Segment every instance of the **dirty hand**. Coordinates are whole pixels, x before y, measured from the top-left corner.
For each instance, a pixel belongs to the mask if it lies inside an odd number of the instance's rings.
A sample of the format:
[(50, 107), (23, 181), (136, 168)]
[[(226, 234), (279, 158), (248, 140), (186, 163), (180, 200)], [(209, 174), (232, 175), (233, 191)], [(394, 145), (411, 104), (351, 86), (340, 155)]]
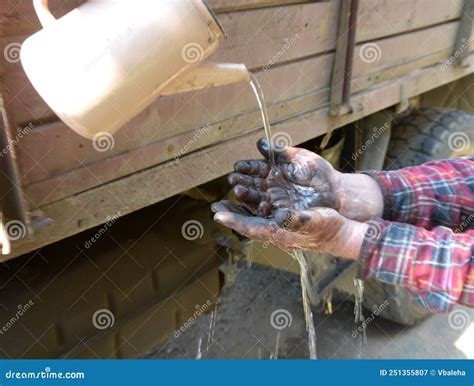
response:
[(240, 161), (235, 164), (235, 172), (228, 176), (229, 183), (234, 186), (233, 190), (236, 198), (256, 215), (262, 217), (270, 217), (275, 210), (286, 208), (302, 210), (320, 207), (326, 207), (334, 209), (347, 218), (359, 221), (366, 221), (374, 217), (380, 217), (383, 210), (383, 196), (377, 184), (371, 177), (361, 174), (347, 174), (336, 171), (330, 163), (318, 155), (306, 149), (290, 147), (280, 148), (274, 147), (274, 158), (276, 166), (272, 168), (269, 161), (270, 157), (269, 146), (267, 140), (262, 139), (256, 144), (260, 152), (266, 160), (252, 160)]
[(212, 210), (215, 214), (214, 221), (233, 229), (242, 235), (274, 245), (283, 250), (299, 250), (326, 253), (355, 260), (359, 256), (361, 247), (368, 225), (348, 219), (340, 215), (336, 210), (328, 208), (315, 208), (301, 211), (290, 209), (280, 209), (274, 212), (274, 218), (268, 219), (250, 215), (228, 200), (223, 201), (212, 204)]

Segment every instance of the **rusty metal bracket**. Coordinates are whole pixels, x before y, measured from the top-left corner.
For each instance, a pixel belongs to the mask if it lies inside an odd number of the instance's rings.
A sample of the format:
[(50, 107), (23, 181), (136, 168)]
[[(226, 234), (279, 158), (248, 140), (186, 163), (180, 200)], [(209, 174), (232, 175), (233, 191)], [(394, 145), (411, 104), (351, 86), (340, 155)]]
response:
[(329, 114), (334, 117), (352, 113), (354, 109), (350, 102), (350, 92), (352, 77), (353, 60), (354, 54), (356, 29), (357, 25), (357, 16), (359, 5), (359, 0), (341, 0), (340, 6), (338, 28), (333, 68), (331, 82)]
[(15, 226), (17, 230), (21, 227), (21, 233), (16, 231), (15, 237), (20, 236), (23, 238), (27, 237), (30, 232), (30, 219), (24, 199), (16, 160), (15, 145), (13, 136), (16, 132), (16, 125), (15, 120), (11, 111), (7, 106), (9, 105), (8, 94), (3, 79), (0, 79), (0, 107), (3, 124), (0, 130), (0, 208), (3, 222), (6, 226), (7, 234), (8, 232), (9, 223), (14, 221)]
[(464, 0), (463, 4), (462, 11), (459, 28), (457, 34), (451, 58), (455, 66), (465, 66), (465, 59), (469, 52), (469, 48), (471, 43), (472, 37), (472, 32), (474, 12), (474, 0)]

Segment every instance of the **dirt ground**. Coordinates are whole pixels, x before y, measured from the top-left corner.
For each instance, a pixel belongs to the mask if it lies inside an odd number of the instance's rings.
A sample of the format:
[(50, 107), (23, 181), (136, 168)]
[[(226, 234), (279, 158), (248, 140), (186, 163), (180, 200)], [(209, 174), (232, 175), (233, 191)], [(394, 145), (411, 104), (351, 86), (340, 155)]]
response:
[[(301, 300), (301, 289), (298, 275), (254, 264), (241, 263), (234, 281), (226, 285), (218, 301), (216, 313), (207, 314), (193, 322), (178, 336), (170, 336), (168, 341), (148, 354), (145, 358), (168, 359), (253, 359), (286, 358), (297, 359), (308, 358), (307, 338)], [(395, 358), (451, 359), (474, 358), (472, 347), (474, 311), (463, 307), (458, 308), (460, 320), (454, 325), (447, 314), (432, 316), (415, 327), (407, 327), (378, 317), (367, 326), (367, 343), (363, 342), (362, 336), (355, 333), (353, 296), (339, 295), (333, 302), (333, 315), (326, 315), (313, 308), (317, 330), (317, 346), (319, 359), (358, 359)], [(282, 317), (280, 326), (272, 322), (276, 313)]]

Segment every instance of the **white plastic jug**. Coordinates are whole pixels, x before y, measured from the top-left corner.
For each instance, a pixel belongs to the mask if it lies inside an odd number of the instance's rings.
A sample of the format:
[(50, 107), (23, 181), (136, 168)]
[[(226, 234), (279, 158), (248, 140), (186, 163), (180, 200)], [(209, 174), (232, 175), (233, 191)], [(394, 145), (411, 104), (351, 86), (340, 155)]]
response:
[(70, 127), (82, 136), (91, 139), (100, 132), (114, 133), (127, 122), (143, 110), (158, 96), (249, 80), (249, 74), (244, 64), (218, 64), (206, 60), (216, 49), (223, 32), (214, 16), (203, 0), (90, 0), (59, 19), (55, 19), (49, 11), (47, 0), (33, 0), (37, 14), (43, 26), (42, 30), (29, 37), (21, 47), (21, 60), (26, 74), (37, 91), (56, 114)]

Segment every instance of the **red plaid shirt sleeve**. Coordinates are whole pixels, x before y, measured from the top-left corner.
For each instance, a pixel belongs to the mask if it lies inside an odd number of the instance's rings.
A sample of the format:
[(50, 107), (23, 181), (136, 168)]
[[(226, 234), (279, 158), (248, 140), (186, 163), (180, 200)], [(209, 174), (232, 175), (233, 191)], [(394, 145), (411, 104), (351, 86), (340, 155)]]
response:
[(449, 311), (457, 302), (474, 308), (474, 157), (429, 162), (420, 166), (385, 172), (373, 171), (367, 173), (377, 181), (384, 193), (384, 219), (369, 221), (369, 229), (365, 237), (359, 259), (359, 276), (365, 280), (372, 277), (382, 282), (407, 287), (424, 307), (434, 312)]

